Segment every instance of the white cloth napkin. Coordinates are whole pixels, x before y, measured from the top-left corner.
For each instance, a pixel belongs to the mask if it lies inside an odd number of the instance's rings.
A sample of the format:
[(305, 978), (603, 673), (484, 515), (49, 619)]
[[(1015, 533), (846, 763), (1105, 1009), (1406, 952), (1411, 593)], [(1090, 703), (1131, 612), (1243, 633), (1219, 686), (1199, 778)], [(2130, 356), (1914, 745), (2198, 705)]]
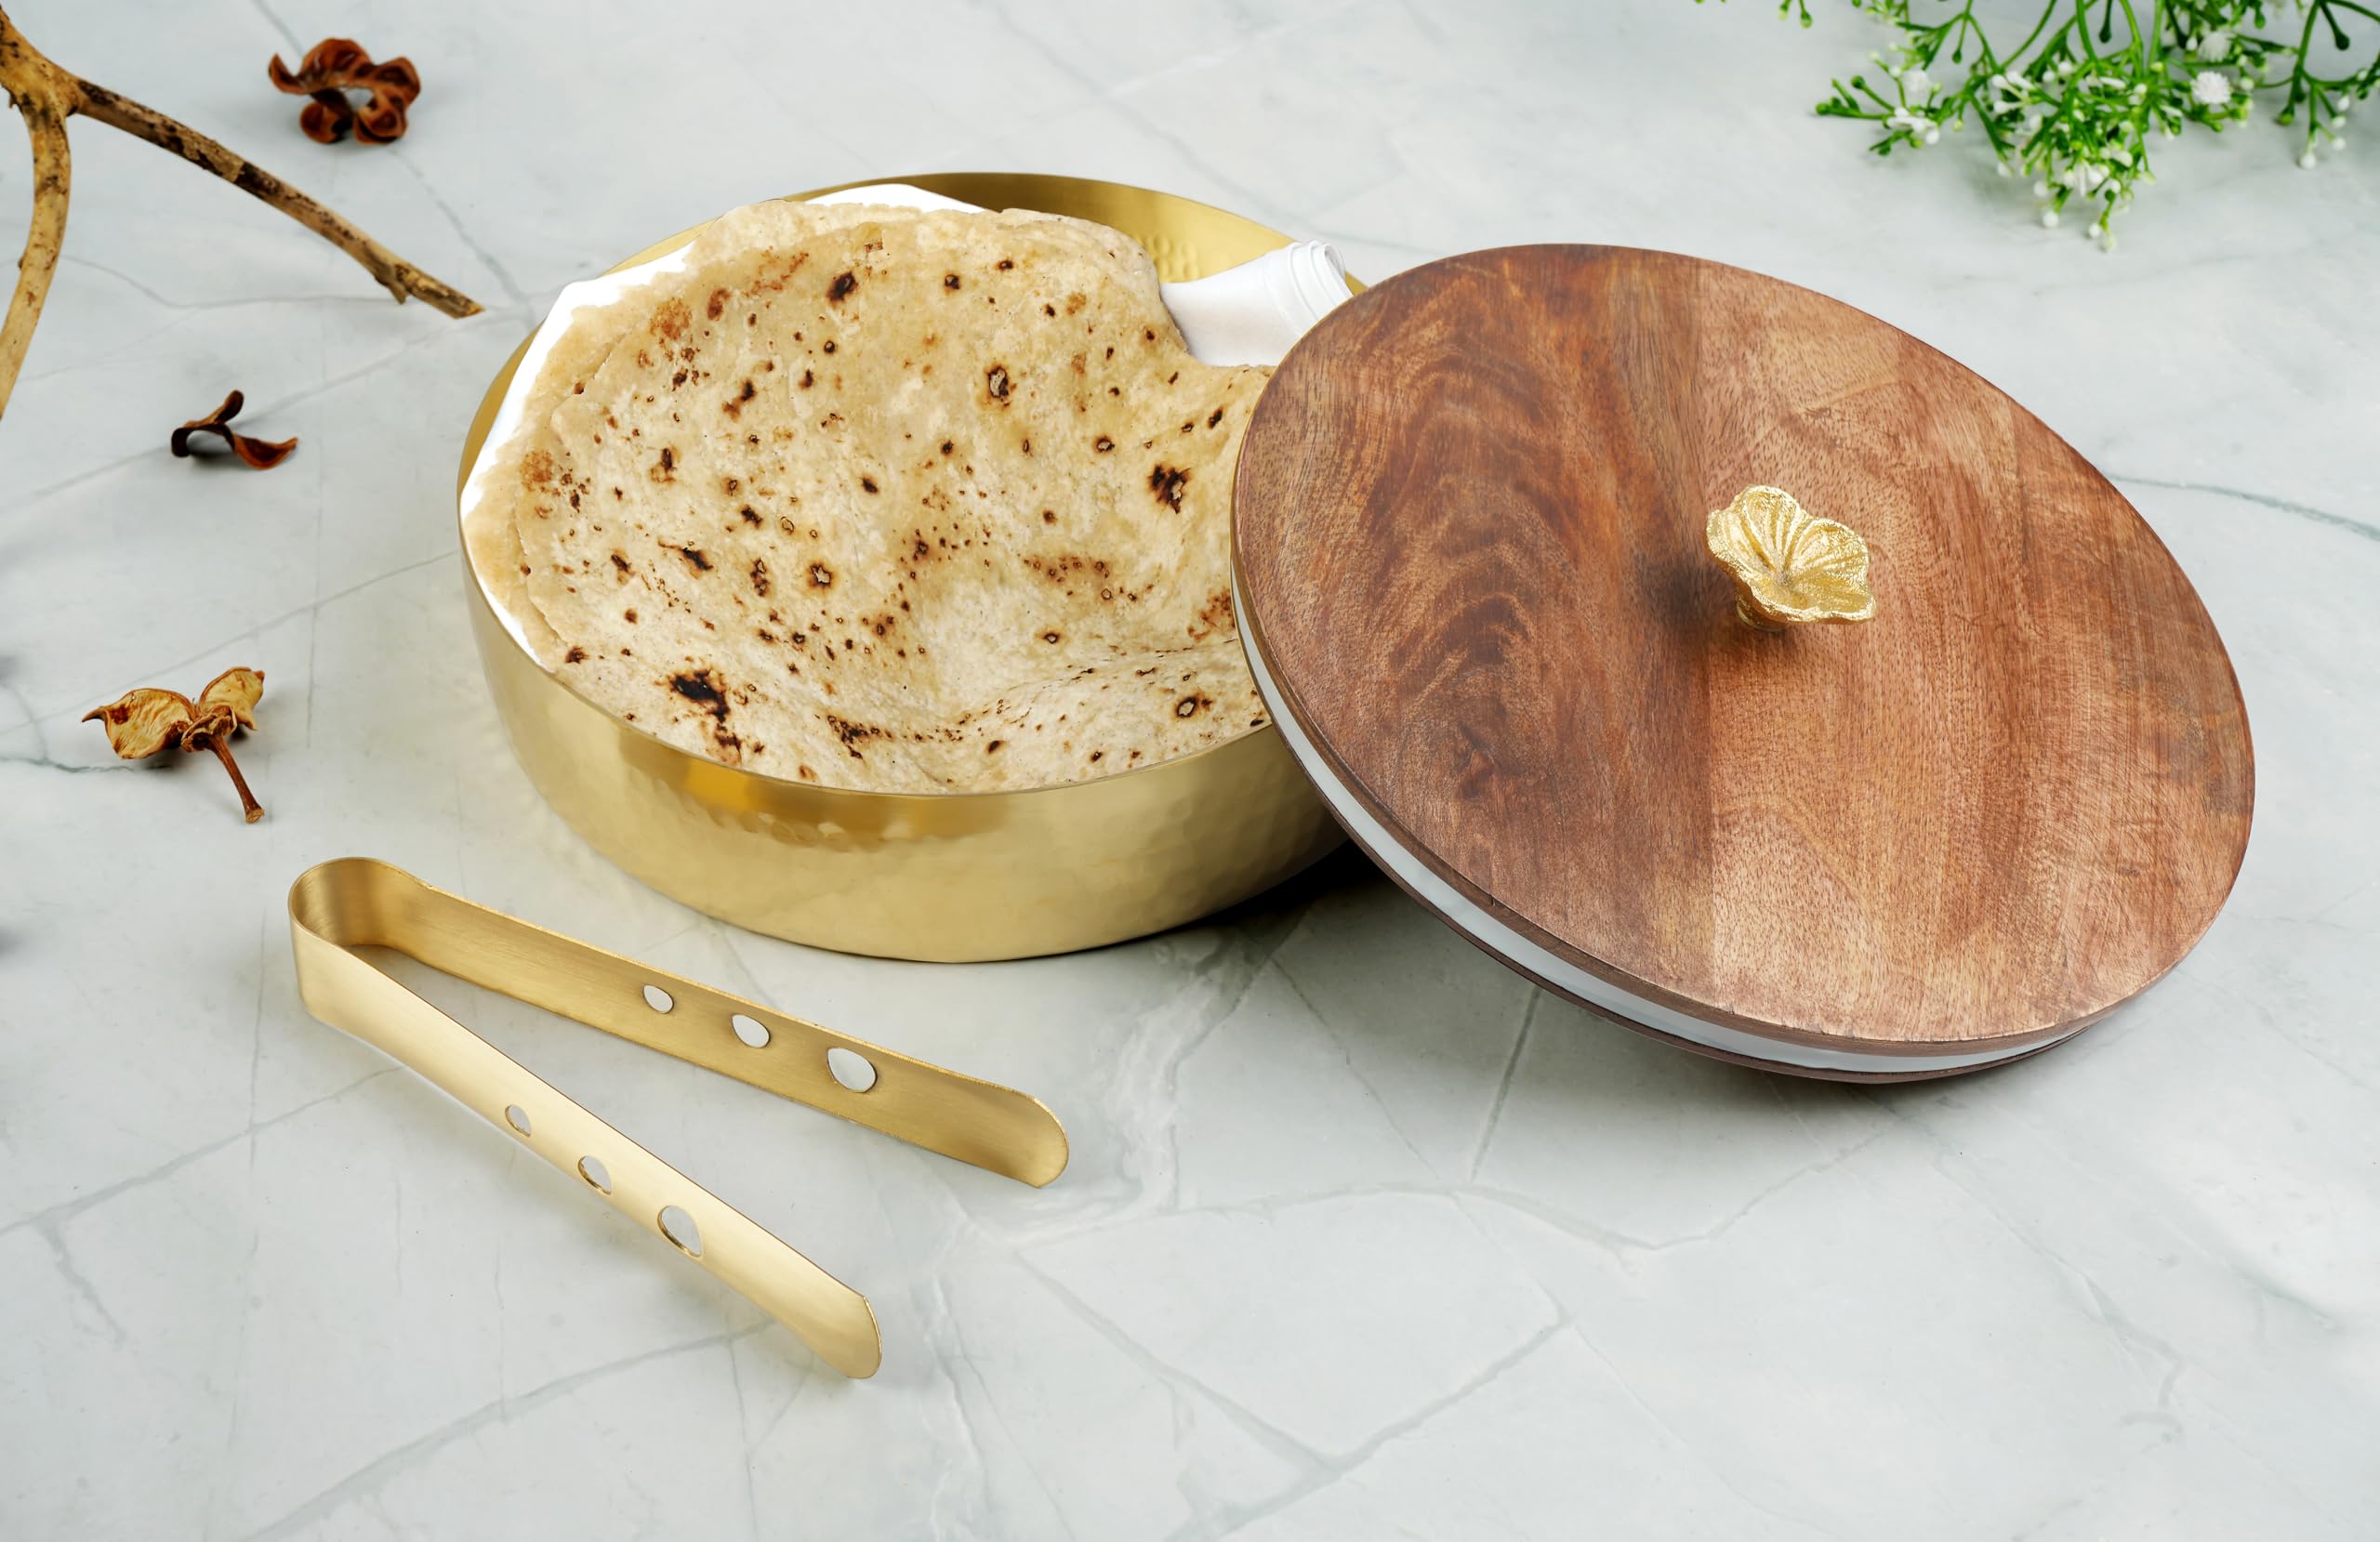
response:
[[(1352, 295), (1336, 251), (1326, 243), (1302, 241), (1206, 279), (1161, 285), (1161, 296), (1195, 357), (1212, 364), (1276, 364), (1305, 332)], [(529, 387), (577, 310), (609, 302), (634, 284), (685, 265), (687, 247), (646, 263), (564, 286), (522, 356), (461, 495), (461, 519), (469, 523), (483, 496), (482, 478), (495, 453), (520, 430)], [(826, 194), (813, 201), (824, 204), (872, 204), (923, 209), (975, 211), (978, 207), (906, 184), (879, 184)], [(504, 625), (521, 639), (517, 622), (496, 606)]]
[(1297, 242), (1206, 279), (1160, 285), (1161, 295), (1196, 358), (1213, 365), (1278, 364), (1298, 339), (1330, 311), (1352, 297), (1344, 269), (1334, 248), (1322, 241)]

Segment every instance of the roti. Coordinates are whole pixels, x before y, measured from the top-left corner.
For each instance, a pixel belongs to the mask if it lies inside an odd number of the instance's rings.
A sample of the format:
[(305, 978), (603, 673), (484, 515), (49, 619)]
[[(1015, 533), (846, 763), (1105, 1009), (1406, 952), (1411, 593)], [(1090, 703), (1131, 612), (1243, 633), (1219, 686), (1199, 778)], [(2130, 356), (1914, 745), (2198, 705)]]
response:
[(657, 737), (725, 764), (823, 785), (907, 793), (1055, 785), (1132, 769), (1220, 744), (1266, 721), (1234, 630), (1229, 566), (1230, 470), (1266, 369), (1204, 365), (1190, 355), (1162, 302), (1149, 257), (1119, 231), (1056, 216), (767, 204), (731, 214), (698, 237), (684, 266), (574, 319), (530, 389), (523, 428), (496, 468), (479, 560), (545, 663), (588, 698)]

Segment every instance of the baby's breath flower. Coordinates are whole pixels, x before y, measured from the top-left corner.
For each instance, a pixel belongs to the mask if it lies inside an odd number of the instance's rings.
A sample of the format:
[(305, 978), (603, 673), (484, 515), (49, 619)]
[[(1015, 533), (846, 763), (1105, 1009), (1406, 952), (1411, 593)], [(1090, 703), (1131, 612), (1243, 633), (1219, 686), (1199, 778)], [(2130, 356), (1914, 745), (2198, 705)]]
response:
[[(1963, 132), (1971, 113), (1990, 145), (1997, 176), (2030, 184), (2042, 225), (2055, 230), (2072, 204), (2087, 237), (2114, 251), (2116, 219), (2155, 178), (2149, 163), (2151, 145), (2174, 141), (2193, 123), (2217, 132), (2248, 119), (2257, 92), (2275, 91), (2275, 117), (2302, 134), (2296, 162), (2308, 169), (2346, 147), (2345, 120), (2380, 82), (2380, 13), (2346, 0), (2294, 0), (2285, 8), (2268, 0), (2195, 0), (2165, 6), (2078, 0), (1997, 0), (2013, 18), (1980, 20), (1977, 4), (1946, 0), (1919, 16), (1913, 0), (1850, 0), (1850, 5), (1897, 33), (1897, 42), (1869, 54), (1872, 70), (1839, 82), (1819, 112), (1873, 124), (1878, 153), (1937, 144), (1943, 132)], [(1786, 9), (1808, 24), (1807, 0), (1788, 0)], [(2305, 21), (2268, 20), (2274, 9), (2294, 9)]]

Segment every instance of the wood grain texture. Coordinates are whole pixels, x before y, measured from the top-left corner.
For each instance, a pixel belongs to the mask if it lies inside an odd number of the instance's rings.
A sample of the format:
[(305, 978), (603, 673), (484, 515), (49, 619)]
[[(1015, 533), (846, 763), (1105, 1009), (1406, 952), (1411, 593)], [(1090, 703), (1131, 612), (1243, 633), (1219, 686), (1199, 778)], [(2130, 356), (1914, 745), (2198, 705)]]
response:
[[(1783, 1039), (1892, 1050), (2044, 1040), (2101, 1015), (2163, 975), (2201, 936), (2229, 891), (2248, 835), (2254, 774), (2246, 716), (2223, 645), (2188, 581), (2130, 505), (2068, 444), (1972, 371), (1868, 314), (1786, 283), (1690, 257), (1616, 248), (1544, 245), (1468, 254), (1400, 275), (1341, 309), (1296, 349), (1262, 397), (1237, 468), (1235, 541), (1250, 629), (1298, 720), (1354, 794), (1417, 858), (1501, 920), (1600, 978), (1712, 1021)], [(1736, 619), (1730, 579), (1703, 549), (1704, 517), (1750, 483), (1774, 483), (1868, 538), (1879, 610), (1872, 623), (1761, 634)]]

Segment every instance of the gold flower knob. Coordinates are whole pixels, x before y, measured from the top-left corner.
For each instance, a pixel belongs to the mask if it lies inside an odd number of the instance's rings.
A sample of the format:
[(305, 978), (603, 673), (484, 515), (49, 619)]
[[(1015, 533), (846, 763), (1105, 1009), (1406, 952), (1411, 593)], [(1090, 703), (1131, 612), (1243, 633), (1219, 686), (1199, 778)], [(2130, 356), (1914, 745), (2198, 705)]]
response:
[(1776, 487), (1757, 485), (1745, 489), (1725, 508), (1710, 513), (1705, 534), (1711, 554), (1727, 568), (1736, 582), (1739, 619), (1759, 630), (1782, 630), (1787, 624), (1865, 622), (1874, 616), (1875, 601), (1868, 581), (1869, 554), (1863, 537), (1844, 524), (1810, 514), (1790, 494)]

